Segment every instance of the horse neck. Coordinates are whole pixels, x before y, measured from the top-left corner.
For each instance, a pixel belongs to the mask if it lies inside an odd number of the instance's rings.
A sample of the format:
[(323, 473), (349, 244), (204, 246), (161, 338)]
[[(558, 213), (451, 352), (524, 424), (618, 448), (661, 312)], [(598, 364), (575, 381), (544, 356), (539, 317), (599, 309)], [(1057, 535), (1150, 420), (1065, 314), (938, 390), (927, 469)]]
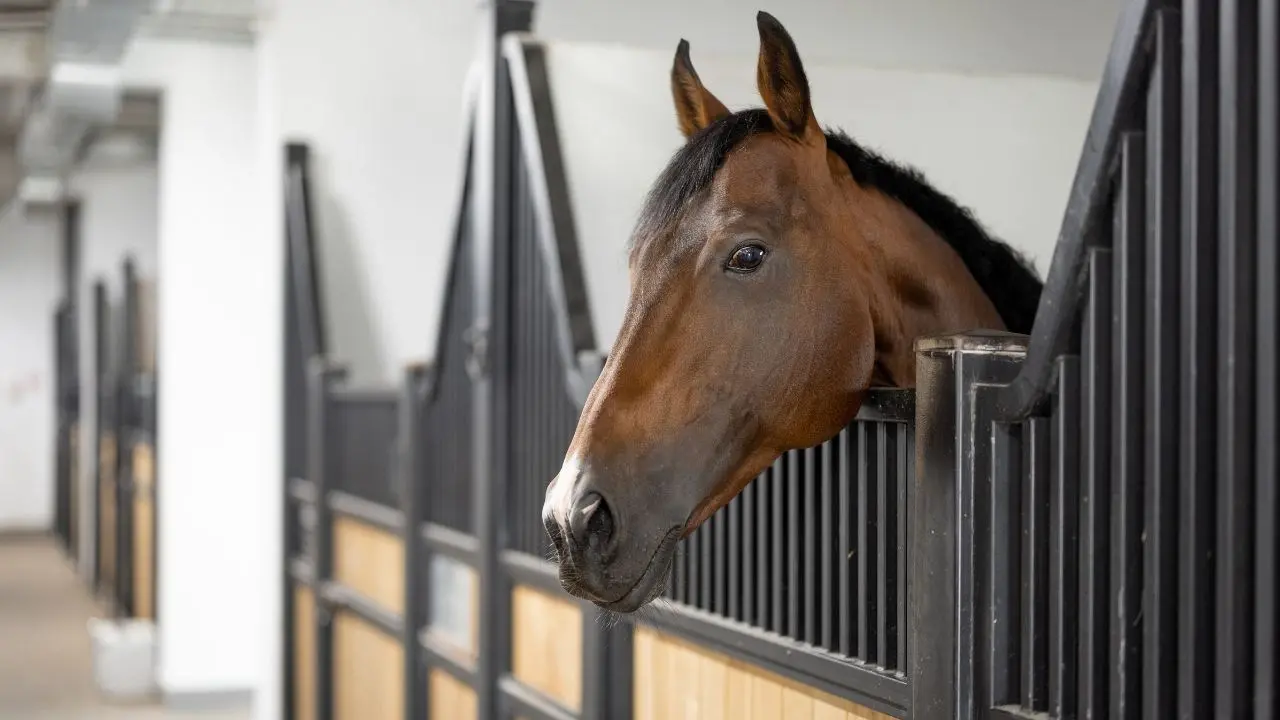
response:
[(874, 329), (876, 357), (872, 386), (912, 387), (915, 383), (914, 341), (919, 337), (968, 330), (980, 327), (1003, 328), (997, 312), (954, 250), (910, 209), (877, 191), (861, 191), (856, 216), (870, 225), (855, 239), (864, 268), (860, 280), (866, 289)]

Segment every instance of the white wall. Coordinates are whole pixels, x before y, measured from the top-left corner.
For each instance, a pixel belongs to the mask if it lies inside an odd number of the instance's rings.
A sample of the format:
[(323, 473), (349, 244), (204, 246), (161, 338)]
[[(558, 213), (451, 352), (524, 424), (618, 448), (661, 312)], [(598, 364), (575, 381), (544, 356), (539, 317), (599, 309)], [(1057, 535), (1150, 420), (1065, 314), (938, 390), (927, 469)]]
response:
[(269, 615), (278, 612), (268, 574), (279, 565), (277, 536), (281, 474), (282, 244), (278, 224), (268, 210), (279, 198), (259, 145), (257, 58), (252, 48), (145, 40), (136, 42), (125, 60), (124, 77), (129, 84), (159, 89), (164, 93), (159, 168), (158, 334), (159, 536), (159, 683), (169, 696), (250, 690), (268, 673), (262, 634)]
[(463, 87), (472, 58), (479, 10), (474, 2), (423, 3), (400, 0), (278, 0), (262, 29), (262, 48), (271, 55), (272, 81), (279, 90), (269, 97), (281, 137), (309, 142), (315, 158), (313, 192), (321, 281), (332, 354), (350, 365), (350, 379), (356, 384), (398, 383), (406, 363), (425, 358), (430, 351), (462, 177)]
[(891, 0), (795, 0), (749, 3), (726, 0), (542, 0), (538, 3), (536, 29), (540, 37), (555, 40), (628, 44), (673, 51), (680, 37), (690, 40), (695, 57), (702, 53), (752, 53), (758, 46), (755, 13), (763, 9), (775, 15), (795, 38), (805, 61), (853, 64), (869, 67), (992, 74), (1008, 72), (1057, 75), (1095, 81), (1100, 75), (1122, 0)]
[[(91, 507), (98, 449), (90, 439), (96, 435), (97, 387), (94, 371), (96, 340), (94, 324), (94, 282), (100, 279), (104, 282), (113, 310), (121, 307), (124, 259), (128, 255), (134, 256), (140, 277), (153, 277), (156, 265), (158, 176), (153, 147), (132, 145), (118, 138), (107, 138), (88, 148), (83, 162), (70, 177), (71, 192), (80, 199), (81, 283), (77, 289), (79, 298), (80, 419), (79, 508)], [(92, 558), (97, 537), (92, 530), (90, 513), (83, 513), (79, 540), (81, 557)], [(93, 571), (92, 563), (81, 563), (80, 570), (87, 578)]]
[(0, 212), (0, 530), (49, 528), (52, 524), (54, 501), (55, 415), (54, 313), (61, 294), (60, 239), (57, 220), (52, 214), (27, 216), (14, 204)]

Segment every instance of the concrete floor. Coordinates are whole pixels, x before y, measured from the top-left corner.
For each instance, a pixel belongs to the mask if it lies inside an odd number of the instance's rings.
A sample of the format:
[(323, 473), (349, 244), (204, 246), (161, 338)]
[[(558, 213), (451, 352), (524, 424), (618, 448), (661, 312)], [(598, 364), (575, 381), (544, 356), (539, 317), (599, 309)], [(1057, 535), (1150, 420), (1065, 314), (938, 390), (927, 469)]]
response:
[(93, 680), (87, 622), (90, 617), (102, 615), (101, 609), (91, 598), (72, 567), (50, 538), (0, 538), (0, 720), (247, 720), (249, 713), (176, 713), (157, 704), (124, 704), (108, 702), (98, 695)]

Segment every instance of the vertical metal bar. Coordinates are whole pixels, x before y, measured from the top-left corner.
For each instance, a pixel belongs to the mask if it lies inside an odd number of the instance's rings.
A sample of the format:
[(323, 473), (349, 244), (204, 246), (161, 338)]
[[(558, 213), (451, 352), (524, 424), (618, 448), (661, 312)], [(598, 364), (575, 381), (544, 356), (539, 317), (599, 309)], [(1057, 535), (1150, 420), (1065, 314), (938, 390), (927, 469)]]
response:
[(873, 511), (871, 492), (873, 468), (877, 458), (876, 452), (878, 448), (874, 441), (870, 423), (862, 422), (857, 424), (859, 435), (859, 445), (861, 452), (858, 468), (857, 499), (857, 544), (856, 548), (857, 598), (857, 658), (868, 660), (872, 650), (873, 637), (870, 625), (874, 611), (871, 607), (874, 588), (868, 571), (871, 551), (871, 528)]
[(837, 590), (838, 654), (848, 657), (854, 653), (854, 619), (853, 606), (856, 601), (854, 575), (852, 571), (853, 557), (853, 521), (852, 498), (856, 489), (854, 485), (858, 474), (853, 465), (861, 461), (857, 442), (859, 422), (842, 431), (840, 446), (841, 460), (837, 482), (837, 561), (839, 565), (837, 576)]
[(742, 530), (742, 519), (745, 490), (725, 508), (728, 513), (726, 537), (721, 539), (722, 546), (727, 546), (727, 560), (726, 587), (723, 592), (725, 599), (725, 611), (728, 617), (741, 622), (742, 596), (741, 571), (743, 543)]
[(730, 507), (723, 507), (713, 515), (712, 533), (711, 537), (714, 551), (713, 558), (714, 566), (712, 611), (723, 616), (727, 611), (727, 600), (726, 596), (728, 571), (727, 564), (727, 544), (726, 532)]
[(907, 644), (907, 488), (913, 486), (916, 463), (915, 454), (914, 421), (901, 425), (899, 429), (896, 512), (896, 569), (894, 581), (894, 589), (896, 601), (896, 638), (893, 662), (893, 668), (905, 671), (907, 666), (906, 648)]
[(739, 619), (750, 624), (758, 624), (756, 616), (757, 596), (756, 580), (757, 556), (758, 552), (757, 539), (758, 527), (756, 521), (756, 497), (763, 479), (758, 477), (749, 483), (742, 493), (741, 521), (741, 583), (737, 590), (741, 595)]
[(1089, 272), (1082, 338), (1082, 415), (1081, 433), (1084, 454), (1080, 490), (1079, 660), (1080, 664), (1078, 710), (1082, 717), (1102, 717), (1106, 712), (1108, 700), (1108, 659), (1109, 636), (1108, 621), (1112, 610), (1108, 588), (1110, 528), (1110, 387), (1112, 288), (1112, 250), (1095, 247), (1089, 250), (1088, 264)]
[(1254, 540), (1253, 441), (1255, 402), (1254, 363), (1257, 238), (1257, 112), (1258, 12), (1256, 0), (1226, 0), (1221, 4), (1220, 51), (1220, 129), (1219, 334), (1220, 370), (1218, 444), (1217, 605), (1215, 707), (1217, 717), (1242, 717), (1252, 709), (1253, 663), (1253, 544)]
[(324, 600), (322, 591), (332, 575), (332, 514), (328, 503), (330, 450), (329, 431), (331, 420), (329, 415), (332, 384), (342, 377), (342, 373), (330, 367), (322, 356), (315, 356), (308, 362), (308, 405), (307, 472), (315, 491), (315, 532), (313, 546), (311, 589), (315, 611), (313, 672), (315, 720), (333, 720), (333, 615), (331, 606)]
[(699, 579), (700, 583), (700, 599), (699, 608), (710, 611), (714, 605), (713, 591), (715, 570), (714, 563), (714, 534), (711, 520), (715, 520), (714, 516), (697, 530), (701, 570)]
[(804, 502), (803, 517), (803, 524), (799, 529), (803, 534), (804, 549), (803, 554), (803, 574), (802, 611), (803, 633), (797, 633), (807, 644), (818, 644), (818, 614), (817, 610), (818, 592), (818, 576), (822, 569), (818, 559), (817, 546), (818, 534), (822, 528), (818, 515), (818, 495), (817, 478), (821, 449), (808, 448), (804, 450), (803, 477), (803, 498)]
[(1280, 592), (1280, 536), (1275, 525), (1280, 519), (1280, 493), (1277, 486), (1280, 469), (1277, 447), (1280, 443), (1280, 382), (1277, 377), (1280, 354), (1280, 302), (1276, 286), (1280, 279), (1280, 167), (1280, 0), (1261, 0), (1259, 7), (1258, 182), (1258, 273), (1256, 284), (1258, 295), (1256, 366), (1257, 370), (1256, 465), (1257, 490), (1255, 527), (1257, 531), (1255, 616), (1257, 624), (1255, 653), (1254, 716), (1255, 720), (1275, 720), (1280, 714), (1280, 621), (1277, 617)]
[(890, 472), (894, 464), (891, 453), (897, 447), (889, 441), (889, 425), (884, 422), (876, 422), (877, 447), (876, 502), (875, 552), (873, 556), (874, 566), (874, 591), (876, 596), (874, 629), (875, 662), (886, 666), (889, 652), (890, 633), (889, 618), (892, 614), (889, 604), (888, 539), (893, 530), (889, 525), (891, 514)]
[(986, 715), (981, 645), (988, 637), (977, 607), (981, 597), (982, 570), (976, 555), (991, 541), (990, 529), (976, 511), (990, 492), (992, 459), (991, 427), (996, 417), (997, 387), (1015, 378), (1026, 352), (1025, 337), (986, 334), (917, 340), (918, 384), (916, 398), (918, 476), (908, 497), (910, 579), (907, 584), (911, 616), (908, 649), (912, 720), (969, 720)]
[(499, 680), (508, 670), (511, 660), (510, 583), (500, 563), (500, 553), (508, 543), (506, 521), (509, 517), (503, 483), (509, 476), (509, 439), (505, 420), (510, 376), (508, 298), (510, 287), (512, 179), (515, 119), (512, 104), (509, 69), (502, 55), (499, 39), (508, 32), (530, 29), (534, 4), (525, 0), (497, 0), (487, 7), (484, 67), (488, 74), (477, 112), (473, 157), (471, 222), (472, 228), (473, 353), (472, 358), (472, 511), (479, 550), (479, 616), (476, 684), (477, 720), (498, 720), (501, 711)]
[(706, 568), (702, 561), (701, 545), (703, 538), (703, 530), (699, 528), (689, 535), (684, 542), (684, 553), (687, 557), (688, 578), (687, 603), (694, 607), (701, 607), (703, 602), (702, 585), (702, 578), (707, 572)]
[[(1187, 0), (1182, 8), (1182, 150), (1180, 294), (1179, 473), (1178, 626), (1176, 685), (1178, 718), (1208, 717), (1212, 714), (1214, 622), (1213, 559), (1211, 550), (1215, 535), (1216, 515), (1215, 481), (1217, 274), (1218, 59), (1219, 1)], [(1140, 459), (1132, 460), (1130, 474), (1138, 484), (1143, 473)], [(1130, 372), (1146, 374), (1140, 358)], [(1142, 437), (1140, 416), (1133, 436)]]
[(1110, 321), (1112, 377), (1110, 410), (1112, 414), (1111, 483), (1112, 526), (1110, 574), (1112, 599), (1109, 659), (1109, 716), (1116, 718), (1136, 717), (1141, 701), (1141, 622), (1143, 497), (1142, 493), (1143, 431), (1143, 379), (1146, 373), (1143, 355), (1145, 212), (1145, 136), (1133, 131), (1121, 138), (1119, 182), (1113, 217), (1113, 256), (1112, 291), (1114, 307)]
[(785, 525), (786, 531), (787, 562), (786, 573), (786, 600), (787, 610), (784, 634), (797, 639), (802, 638), (801, 597), (802, 589), (801, 570), (806, 560), (802, 557), (803, 547), (801, 543), (802, 503), (801, 496), (804, 481), (802, 463), (803, 451), (793, 450), (787, 454), (787, 470), (786, 474), (787, 504)]
[(1173, 717), (1176, 696), (1177, 616), (1176, 600), (1177, 502), (1178, 453), (1177, 436), (1179, 257), (1175, 249), (1179, 243), (1180, 139), (1180, 20), (1175, 9), (1159, 11), (1155, 17), (1155, 58), (1147, 101), (1147, 161), (1146, 340), (1145, 353), (1146, 377), (1144, 410), (1146, 418), (1145, 497), (1145, 544), (1143, 622), (1144, 694), (1142, 706), (1144, 715), (1153, 720)]
[(836, 635), (836, 584), (838, 576), (837, 551), (838, 520), (835, 514), (838, 510), (836, 476), (841, 460), (842, 447), (847, 431), (847, 427), (828, 443), (823, 454), (824, 461), (820, 475), (820, 526), (818, 530), (820, 554), (820, 579), (818, 615), (821, 633), (819, 643), (823, 648), (834, 652), (838, 650)]
[(1068, 717), (1075, 715), (1077, 684), (1077, 617), (1076, 606), (1078, 573), (1077, 538), (1078, 530), (1079, 442), (1080, 413), (1079, 406), (1080, 364), (1078, 356), (1067, 355), (1058, 360), (1058, 382), (1055, 394), (1057, 403), (1052, 419), (1052, 463), (1050, 485), (1049, 631), (1049, 711), (1052, 716)]
[(786, 611), (785, 576), (786, 557), (785, 539), (785, 495), (787, 476), (785, 472), (786, 455), (777, 459), (773, 465), (771, 481), (771, 525), (770, 540), (772, 544), (771, 567), (772, 586), (771, 593), (771, 622), (768, 629), (779, 634), (785, 633), (785, 615)]
[(401, 493), (399, 503), (405, 517), (402, 531), (404, 592), (402, 641), (404, 664), (403, 671), (404, 713), (403, 720), (421, 720), (427, 716), (429, 705), (427, 671), (423, 651), (419, 641), (419, 632), (427, 625), (427, 583), (429, 579), (427, 556), (423, 543), (421, 528), (423, 523), (423, 466), (421, 438), (426, 369), (422, 366), (415, 366), (406, 370), (400, 394), (398, 448), (400, 459), (397, 469), (400, 474), (399, 488)]
[(1045, 711), (1048, 707), (1048, 631), (1049, 611), (1047, 593), (1049, 583), (1050, 493), (1051, 460), (1050, 451), (1050, 424), (1048, 418), (1034, 417), (1024, 421), (1022, 428), (1023, 462), (1025, 481), (1021, 511), (1023, 522), (1021, 584), (1021, 611), (1020, 686), (1022, 707), (1035, 711)]
[(757, 480), (758, 486), (755, 497), (756, 529), (758, 536), (756, 543), (756, 554), (758, 561), (756, 575), (757, 586), (754, 593), (756, 607), (755, 624), (762, 628), (770, 628), (771, 610), (772, 566), (771, 559), (773, 550), (770, 517), (772, 479), (773, 473), (772, 468), (767, 468)]
[(987, 624), (991, 630), (986, 661), (990, 669), (988, 693), (990, 705), (1005, 705), (1017, 702), (1021, 649), (1016, 632), (1021, 625), (1019, 597), (1020, 591), (1021, 549), (1021, 440), (1016, 426), (998, 422), (992, 429), (991, 536), (987, 546), (988, 584), (989, 597), (983, 603), (988, 610)]

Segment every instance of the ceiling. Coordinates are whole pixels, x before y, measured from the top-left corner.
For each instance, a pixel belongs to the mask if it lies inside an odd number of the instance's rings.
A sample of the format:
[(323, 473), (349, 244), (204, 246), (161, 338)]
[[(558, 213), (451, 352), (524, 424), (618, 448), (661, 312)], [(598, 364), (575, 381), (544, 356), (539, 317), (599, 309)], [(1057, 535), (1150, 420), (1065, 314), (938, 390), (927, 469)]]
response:
[(39, 187), (54, 187), (83, 153), (86, 144), (106, 132), (155, 137), (160, 122), (159, 98), (152, 94), (134, 92), (119, 85), (119, 76), (114, 71), (133, 37), (159, 37), (236, 43), (251, 41), (257, 0), (0, 0), (0, 207), (16, 196), (24, 180), (37, 179)]

